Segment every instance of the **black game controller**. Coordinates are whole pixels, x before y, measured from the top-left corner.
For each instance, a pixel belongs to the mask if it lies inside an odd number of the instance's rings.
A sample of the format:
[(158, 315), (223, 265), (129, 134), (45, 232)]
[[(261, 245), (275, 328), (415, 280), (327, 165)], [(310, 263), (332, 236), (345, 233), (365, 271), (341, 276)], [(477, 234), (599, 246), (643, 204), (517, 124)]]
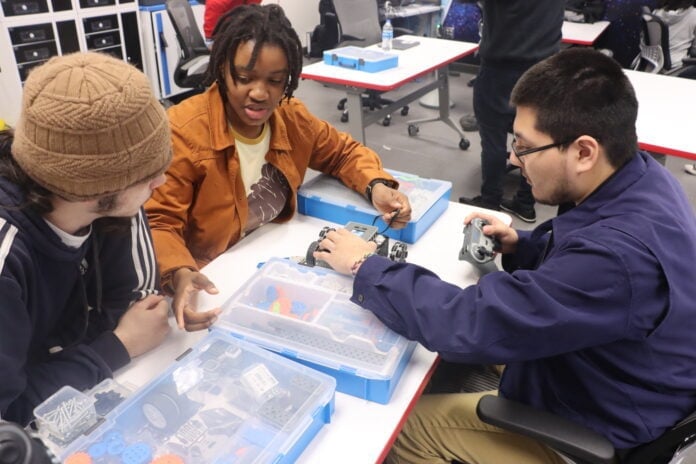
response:
[[(372, 241), (376, 243), (377, 247), (375, 253), (381, 256), (387, 257), (393, 261), (398, 262), (404, 262), (408, 254), (406, 243), (395, 241), (390, 250), (388, 237), (380, 234), (376, 226), (362, 224), (355, 222), (349, 222), (343, 227), (366, 241)], [(328, 264), (321, 260), (317, 260), (313, 255), (314, 251), (321, 250), (319, 245), (320, 241), (324, 239), (327, 233), (336, 229), (329, 227), (324, 227), (319, 234), (319, 240), (312, 242), (308, 248), (305, 259), (301, 264), (312, 267), (316, 265), (324, 267), (331, 268)]]
[(482, 218), (474, 218), (464, 228), (463, 232), (464, 236), (462, 248), (459, 253), (459, 260), (465, 260), (477, 265), (486, 263), (494, 259), (496, 251), (500, 249), (501, 245), (498, 239), (484, 234), (482, 230), (484, 226), (490, 223)]

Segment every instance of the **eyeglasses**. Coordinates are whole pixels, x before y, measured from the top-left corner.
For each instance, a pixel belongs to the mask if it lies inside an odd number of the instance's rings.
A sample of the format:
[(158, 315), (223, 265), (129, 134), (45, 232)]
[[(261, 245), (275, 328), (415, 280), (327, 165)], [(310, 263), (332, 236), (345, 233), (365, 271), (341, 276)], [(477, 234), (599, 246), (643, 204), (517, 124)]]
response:
[(576, 139), (572, 139), (561, 142), (555, 143), (550, 144), (539, 147), (531, 148), (520, 151), (519, 152), (516, 146), (517, 144), (517, 140), (514, 137), (511, 142), (511, 149), (520, 162), (520, 163), (524, 163), (521, 157), (531, 154), (558, 147), (569, 144)]

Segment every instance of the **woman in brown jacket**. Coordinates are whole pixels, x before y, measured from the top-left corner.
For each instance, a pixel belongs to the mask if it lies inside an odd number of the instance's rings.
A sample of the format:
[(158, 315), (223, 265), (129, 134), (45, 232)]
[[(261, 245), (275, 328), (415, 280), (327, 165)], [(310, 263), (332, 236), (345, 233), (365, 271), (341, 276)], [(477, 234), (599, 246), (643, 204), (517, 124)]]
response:
[(217, 288), (198, 270), (252, 231), (270, 221), (287, 222), (297, 208), (297, 193), (308, 167), (336, 177), (347, 186), (366, 195), (373, 205), (393, 227), (404, 227), (411, 217), (411, 207), (407, 197), (397, 190), (398, 184), (384, 169), (376, 153), (313, 115), (292, 95), (297, 86), (302, 64), (302, 44), (279, 5), (242, 5), (221, 18), (216, 29), (208, 73), (209, 88), (203, 93), (190, 98), (169, 109), (168, 114), (172, 131), (174, 156), (165, 184), (156, 190), (146, 205), (164, 288), (174, 295), (173, 306), (179, 327), (194, 330), (208, 328), (214, 321), (220, 309), (197, 312), (192, 297), (199, 290), (215, 293)]

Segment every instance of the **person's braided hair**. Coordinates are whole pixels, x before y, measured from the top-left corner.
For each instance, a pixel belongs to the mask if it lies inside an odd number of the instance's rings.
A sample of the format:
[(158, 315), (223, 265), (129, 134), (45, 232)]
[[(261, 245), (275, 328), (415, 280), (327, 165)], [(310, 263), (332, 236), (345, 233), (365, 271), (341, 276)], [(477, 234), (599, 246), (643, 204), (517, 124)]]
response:
[(260, 49), (265, 45), (272, 45), (280, 47), (285, 53), (288, 63), (289, 75), (284, 91), (284, 98), (290, 99), (297, 87), (302, 67), (302, 44), (296, 32), (280, 6), (274, 4), (262, 5), (253, 4), (239, 6), (228, 12), (219, 19), (213, 34), (214, 40), (210, 60), (205, 79), (206, 87), (217, 81), (223, 100), (227, 106), (227, 89), (225, 83), (225, 73), (230, 72), (233, 82), (236, 82), (238, 76), (234, 66), (234, 58), (240, 45), (248, 41), (255, 41), (254, 49), (246, 69), (253, 69), (256, 63)]

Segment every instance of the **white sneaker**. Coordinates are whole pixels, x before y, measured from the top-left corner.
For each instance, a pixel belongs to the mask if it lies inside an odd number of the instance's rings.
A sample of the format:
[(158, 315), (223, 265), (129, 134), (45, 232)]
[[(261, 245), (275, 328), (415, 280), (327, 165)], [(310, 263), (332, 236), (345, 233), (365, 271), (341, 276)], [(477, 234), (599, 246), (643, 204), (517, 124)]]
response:
[(684, 166), (684, 170), (688, 173), (692, 175), (696, 175), (696, 163), (690, 163), (692, 164), (687, 164)]

